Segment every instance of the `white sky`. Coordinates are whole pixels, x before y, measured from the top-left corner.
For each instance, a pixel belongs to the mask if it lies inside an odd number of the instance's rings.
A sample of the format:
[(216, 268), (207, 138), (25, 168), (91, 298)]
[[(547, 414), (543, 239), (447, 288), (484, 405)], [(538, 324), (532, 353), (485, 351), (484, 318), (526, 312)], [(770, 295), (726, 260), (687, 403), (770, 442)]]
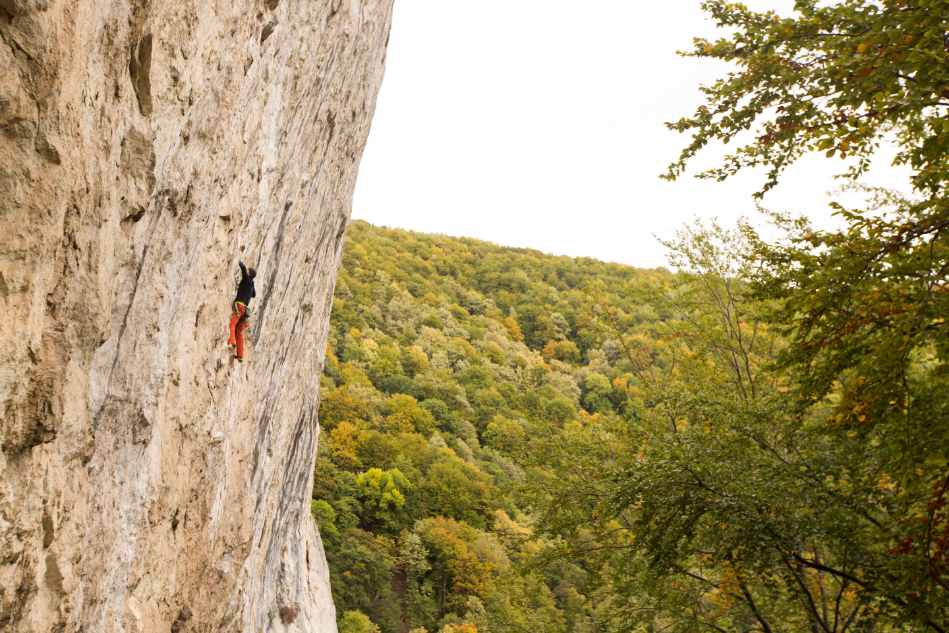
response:
[[(721, 62), (678, 57), (675, 51), (690, 49), (693, 36), (720, 37), (721, 33), (699, 8), (699, 0), (584, 0), (510, 0), (490, 4), (449, 0), (396, 0), (385, 78), (356, 187), (353, 217), (386, 226), (481, 239), (504, 245), (536, 248), (550, 253), (592, 257), (646, 267), (666, 265), (665, 252), (652, 235), (668, 238), (696, 216), (728, 224), (743, 215), (759, 220), (751, 195), (764, 181), (764, 172), (749, 172), (723, 184), (686, 177), (672, 183), (658, 179), (689, 138), (666, 129), (664, 123), (690, 114), (704, 102), (697, 87), (713, 82), (734, 67)], [(831, 175), (844, 171), (844, 162), (820, 156), (810, 156), (788, 172), (783, 183), (764, 198), (765, 207), (807, 214), (819, 227), (832, 225), (826, 192), (839, 186)], [(878, 158), (872, 183), (902, 188), (906, 176)], [(794, 0), (749, 0), (750, 7), (790, 14)], [(689, 172), (711, 165), (722, 150), (710, 146)]]

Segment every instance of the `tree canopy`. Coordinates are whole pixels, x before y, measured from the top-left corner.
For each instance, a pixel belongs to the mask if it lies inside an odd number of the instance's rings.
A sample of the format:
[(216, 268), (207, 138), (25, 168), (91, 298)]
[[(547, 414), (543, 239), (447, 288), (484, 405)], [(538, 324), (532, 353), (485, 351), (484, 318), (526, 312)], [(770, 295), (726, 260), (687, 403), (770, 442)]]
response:
[(865, 173), (879, 144), (888, 139), (897, 145), (896, 163), (911, 167), (910, 191), (902, 193), (857, 186), (868, 194), (865, 209), (837, 208), (843, 228), (817, 232), (803, 216), (769, 214), (788, 239), (769, 244), (745, 221), (733, 230), (697, 225), (668, 244), (681, 274), (668, 288), (656, 288), (653, 304), (666, 306), (677, 360), (674, 372), (659, 372), (643, 364), (650, 378), (642, 417), (631, 422), (608, 418), (562, 435), (537, 458), (552, 473), (571, 473), (549, 481), (558, 491), (541, 523), (540, 534), (564, 536), (563, 546), (547, 549), (545, 561), (596, 550), (613, 561), (616, 613), (630, 624), (682, 630), (945, 630), (949, 624), (947, 477), (949, 442), (946, 381), (945, 277), (949, 268), (945, 231), (949, 223), (946, 195), (949, 88), (947, 49), (949, 3), (905, 0), (881, 3), (853, 0), (838, 3), (796, 2), (793, 17), (754, 12), (737, 3), (707, 2), (702, 6), (734, 34), (715, 42), (697, 40), (692, 55), (736, 62), (740, 70), (704, 89), (708, 103), (670, 127), (694, 136), (666, 177), (675, 180), (700, 150), (715, 140), (745, 144), (700, 177), (726, 179), (745, 167), (765, 166), (769, 172), (758, 198), (778, 183), (782, 171), (808, 151), (850, 160), (842, 177), (856, 179)]
[(364, 630), (371, 624), (385, 633), (407, 630), (476, 633), (533, 630), (581, 632), (598, 630), (596, 608), (608, 595), (592, 582), (585, 562), (557, 563), (544, 572), (526, 569), (538, 546), (529, 542), (537, 515), (534, 502), (518, 485), (538, 476), (525, 457), (541, 440), (543, 418), (566, 422), (587, 414), (618, 414), (638, 406), (639, 381), (599, 319), (596, 297), (614, 307), (618, 328), (640, 337), (661, 365), (663, 317), (637, 295), (639, 283), (672, 279), (668, 271), (650, 271), (592, 260), (550, 256), (528, 249), (501, 248), (488, 243), (393, 230), (354, 221), (349, 232), (335, 296), (321, 394), (320, 422), (322, 427), (311, 508), (324, 540), (341, 629)]
[[(822, 152), (867, 199), (862, 209), (836, 205), (843, 227), (819, 232), (803, 214), (768, 214), (785, 238), (766, 242), (747, 221), (735, 227), (695, 224), (666, 243), (677, 272), (653, 271), (354, 223), (346, 244), (332, 317), (319, 420), (327, 432), (319, 445), (312, 508), (325, 542), (342, 629), (455, 633), (534, 631), (742, 631), (830, 633), (948, 630), (949, 619), (949, 455), (947, 297), (949, 205), (945, 196), (949, 131), (949, 2), (933, 0), (798, 0), (790, 16), (756, 12), (738, 3), (711, 1), (701, 5), (730, 34), (717, 41), (697, 40), (689, 55), (735, 62), (737, 69), (704, 90), (706, 104), (669, 127), (692, 137), (663, 177), (675, 181), (703, 148), (717, 141), (739, 147), (701, 178), (727, 179), (743, 168), (765, 168), (759, 200), (804, 153)], [(860, 185), (878, 148), (889, 141), (912, 176), (905, 193)]]

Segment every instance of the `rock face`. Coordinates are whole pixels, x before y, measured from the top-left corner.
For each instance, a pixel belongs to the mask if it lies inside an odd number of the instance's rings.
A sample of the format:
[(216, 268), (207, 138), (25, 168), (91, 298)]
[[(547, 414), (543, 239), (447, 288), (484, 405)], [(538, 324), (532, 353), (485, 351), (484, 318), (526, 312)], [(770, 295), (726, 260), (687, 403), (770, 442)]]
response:
[[(0, 413), (0, 630), (17, 632), (336, 631), (323, 547), (308, 509), (318, 430), (318, 394), (332, 297), (359, 163), (383, 74), (393, 0), (0, 0)], [(232, 369), (225, 345), (240, 260), (259, 269), (245, 362)]]

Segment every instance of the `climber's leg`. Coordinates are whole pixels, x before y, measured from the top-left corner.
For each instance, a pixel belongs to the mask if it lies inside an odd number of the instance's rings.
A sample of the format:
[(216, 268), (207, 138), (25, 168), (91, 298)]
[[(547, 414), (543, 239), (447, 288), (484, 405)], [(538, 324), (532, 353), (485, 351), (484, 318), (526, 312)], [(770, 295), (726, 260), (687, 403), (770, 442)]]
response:
[(239, 306), (235, 303), (232, 310), (232, 315), (230, 320), (229, 329), (230, 336), (228, 342), (228, 347), (232, 349), (235, 345), (235, 328), (241, 316), (238, 310)]
[(237, 322), (235, 330), (236, 334), (236, 357), (238, 361), (243, 361), (244, 343), (243, 331), (248, 323), (242, 319)]

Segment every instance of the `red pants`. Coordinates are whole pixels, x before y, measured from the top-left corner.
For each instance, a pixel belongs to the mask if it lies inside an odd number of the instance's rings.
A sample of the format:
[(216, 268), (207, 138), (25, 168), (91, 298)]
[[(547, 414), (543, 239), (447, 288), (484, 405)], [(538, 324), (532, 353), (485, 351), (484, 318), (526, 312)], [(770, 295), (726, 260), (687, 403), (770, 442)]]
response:
[(243, 304), (235, 302), (233, 306), (232, 315), (230, 322), (230, 332), (229, 345), (236, 345), (236, 355), (239, 359), (243, 357), (244, 347), (243, 331), (247, 325), (246, 309)]

